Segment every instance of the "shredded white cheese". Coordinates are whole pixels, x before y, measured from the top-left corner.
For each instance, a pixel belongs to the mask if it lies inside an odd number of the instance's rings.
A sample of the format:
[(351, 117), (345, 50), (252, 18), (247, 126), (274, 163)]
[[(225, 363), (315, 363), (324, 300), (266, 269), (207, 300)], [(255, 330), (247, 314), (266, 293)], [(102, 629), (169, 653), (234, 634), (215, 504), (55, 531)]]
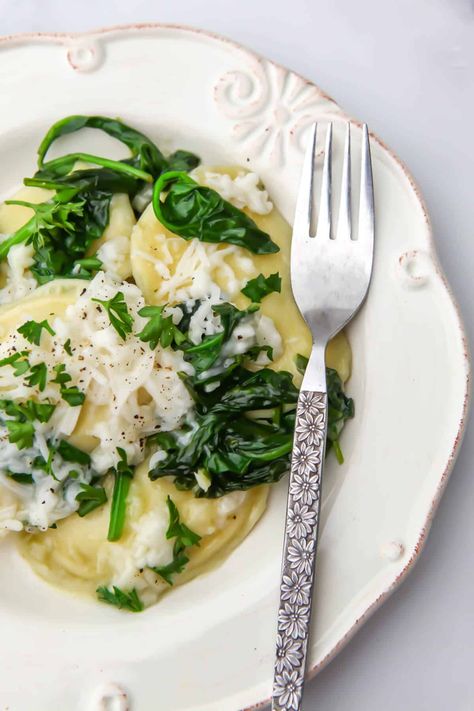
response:
[[(157, 347), (154, 351), (136, 336), (148, 321), (137, 314), (145, 304), (139, 288), (131, 284), (115, 282), (101, 271), (90, 283), (74, 304), (66, 309), (65, 315), (51, 320), (54, 336), (43, 330), (39, 347), (31, 344), (15, 330), (0, 343), (0, 359), (22, 350), (29, 351), (28, 359), (31, 365), (46, 363), (49, 381), (42, 393), (37, 386), (29, 387), (24, 378), (16, 376), (11, 365), (0, 366), (0, 388), (4, 398), (23, 401), (31, 398), (56, 404), (56, 409), (48, 423), (35, 423), (35, 452), (48, 459), (48, 439), (77, 434), (75, 427), (84, 408), (96, 408), (89, 424), (85, 426), (84, 433), (95, 438), (97, 445), (91, 452), (91, 466), (95, 473), (104, 474), (118, 461), (117, 447), (124, 448), (130, 464), (138, 464), (144, 457), (144, 438), (158, 430), (176, 429), (193, 407), (193, 401), (178, 375), (178, 371), (192, 372), (192, 367), (184, 362), (182, 352)], [(63, 511), (63, 502), (57, 500), (57, 486), (47, 477), (51, 489), (45, 497), (38, 481), (32, 489), (35, 506), (41, 497), (42, 517), (30, 507), (27, 514), (21, 506), (17, 512), (22, 522), (43, 528), (78, 507), (74, 496), (69, 502), (69, 510)], [(124, 294), (128, 310), (134, 320), (133, 331), (123, 341), (111, 324), (105, 309), (91, 299), (96, 298), (107, 301), (119, 291)], [(0, 470), (30, 472), (33, 454), (8, 443), (0, 454)], [(59, 385), (51, 382), (55, 375), (54, 366), (63, 364), (71, 379), (67, 386), (77, 386), (86, 396), (84, 405), (72, 407), (61, 397)], [(0, 500), (0, 520), (12, 519), (10, 512), (3, 511)], [(64, 350), (64, 343), (69, 339), (72, 356)]]
[(217, 172), (201, 167), (192, 172), (190, 175), (200, 183), (207, 185), (215, 190), (226, 200), (230, 202), (240, 209), (247, 208), (257, 214), (265, 215), (270, 213), (273, 208), (273, 205), (269, 198), (268, 192), (262, 187), (259, 176), (253, 172), (240, 172), (234, 179), (226, 173)]
[[(26, 296), (34, 291), (38, 286), (36, 281), (30, 272), (30, 268), (33, 263), (33, 246), (21, 243), (12, 247), (9, 251), (6, 261), (1, 264), (1, 275), (4, 285), (0, 290), (0, 304), (8, 303)], [(0, 240), (2, 241), (9, 235), (1, 235)]]
[(128, 279), (132, 274), (132, 270), (130, 256), (130, 238), (125, 235), (118, 235), (103, 242), (97, 252), (97, 256), (102, 263), (102, 269), (115, 279), (122, 280)]

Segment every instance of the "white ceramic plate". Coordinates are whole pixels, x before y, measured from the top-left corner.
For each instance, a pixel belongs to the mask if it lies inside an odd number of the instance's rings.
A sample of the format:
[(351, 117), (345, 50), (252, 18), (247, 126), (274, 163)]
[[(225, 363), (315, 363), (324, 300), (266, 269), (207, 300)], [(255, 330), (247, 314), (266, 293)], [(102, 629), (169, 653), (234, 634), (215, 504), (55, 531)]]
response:
[[(325, 495), (309, 673), (313, 674), (331, 659), (407, 574), (421, 550), (460, 443), (467, 406), (469, 366), (461, 319), (437, 261), (426, 210), (414, 182), (399, 161), (375, 136), (372, 143), (376, 196), (377, 225), (375, 271), (368, 302), (349, 330), (355, 367), (348, 389), (356, 403), (356, 416), (343, 434), (346, 462), (341, 468), (330, 458), (325, 474)], [(257, 706), (270, 696), (286, 482), (274, 490), (268, 511), (255, 530), (221, 567), (176, 590), (142, 615), (128, 615), (62, 594), (36, 579), (8, 542), (0, 547), (0, 711), (101, 711), (228, 711)], [(34, 153), (44, 132), (57, 118), (74, 113), (117, 115), (148, 133), (165, 149), (181, 146), (195, 151), (208, 163), (243, 164), (258, 172), (286, 219), (292, 219), (305, 133), (311, 121), (346, 120), (346, 114), (311, 82), (228, 41), (191, 29), (150, 25), (106, 30), (86, 35), (17, 36), (0, 41), (0, 195), (4, 196), (34, 169)], [(114, 143), (93, 135), (87, 147), (117, 150)], [(354, 121), (353, 140), (357, 149), (360, 131)], [(336, 151), (342, 135), (336, 130)]]

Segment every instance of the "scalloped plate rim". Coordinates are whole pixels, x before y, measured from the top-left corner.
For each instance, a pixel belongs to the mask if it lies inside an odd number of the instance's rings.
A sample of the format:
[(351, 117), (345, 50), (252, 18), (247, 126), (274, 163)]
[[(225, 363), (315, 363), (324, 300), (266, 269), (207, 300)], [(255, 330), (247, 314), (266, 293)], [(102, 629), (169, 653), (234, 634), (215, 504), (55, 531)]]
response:
[[(414, 552), (403, 569), (383, 592), (367, 606), (364, 612), (321, 661), (309, 668), (306, 673), (308, 679), (312, 678), (328, 664), (345, 646), (352, 638), (361, 626), (388, 598), (399, 586), (413, 569), (424, 547), (435, 514), (448, 481), (461, 445), (465, 430), (469, 412), (471, 392), (471, 370), (468, 340), (459, 307), (452, 290), (439, 262), (431, 224), (426, 204), (419, 186), (404, 163), (378, 136), (371, 132), (371, 136), (402, 172), (408, 181), (424, 217), (427, 246), (437, 275), (440, 279), (456, 313), (459, 336), (463, 345), (463, 360), (465, 380), (464, 397), (461, 417), (450, 455), (444, 469), (440, 475), (439, 482), (420, 533)], [(271, 65), (289, 72), (321, 92), (322, 97), (340, 109), (338, 102), (311, 80), (279, 63), (266, 57), (238, 42), (218, 33), (187, 25), (171, 23), (141, 22), (106, 26), (83, 32), (29, 32), (0, 36), (0, 49), (7, 45), (31, 44), (37, 42), (49, 42), (63, 44), (68, 40), (77, 40), (87, 38), (111, 37), (129, 33), (136, 33), (157, 30), (174, 30), (188, 34), (202, 36), (212, 41), (225, 44), (248, 55), (252, 59), (258, 61), (264, 59)], [(269, 704), (271, 699), (267, 697), (248, 706), (241, 711), (255, 711)], [(358, 126), (362, 123), (351, 116), (350, 121)]]

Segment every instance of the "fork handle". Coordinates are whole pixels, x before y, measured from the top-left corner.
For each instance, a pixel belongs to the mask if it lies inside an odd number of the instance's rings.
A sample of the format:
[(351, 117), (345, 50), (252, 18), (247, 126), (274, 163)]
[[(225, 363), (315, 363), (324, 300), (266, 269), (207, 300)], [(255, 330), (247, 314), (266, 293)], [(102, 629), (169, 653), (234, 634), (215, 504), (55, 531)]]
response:
[(319, 390), (301, 389), (297, 406), (286, 519), (277, 631), (277, 641), (272, 700), (272, 711), (301, 711), (311, 613), (311, 608), (321, 497), (321, 485), (327, 427), (327, 399), (324, 362), (321, 367), (311, 368), (313, 357), (308, 365), (303, 384), (318, 382)]

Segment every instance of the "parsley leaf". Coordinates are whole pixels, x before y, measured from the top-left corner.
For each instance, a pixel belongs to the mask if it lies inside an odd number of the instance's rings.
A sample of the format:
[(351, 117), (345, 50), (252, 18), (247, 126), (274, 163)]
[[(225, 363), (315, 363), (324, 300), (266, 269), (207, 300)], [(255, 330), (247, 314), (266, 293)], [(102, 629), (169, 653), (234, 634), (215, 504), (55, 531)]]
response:
[(134, 474), (134, 468), (128, 465), (126, 452), (121, 448), (117, 447), (117, 451), (119, 456), (119, 461), (114, 471), (115, 478), (110, 515), (108, 534), (108, 541), (115, 541), (119, 540), (123, 532), (125, 522), (126, 506), (126, 501), (132, 478)]
[(109, 317), (111, 324), (122, 339), (125, 340), (128, 333), (131, 333), (133, 324), (133, 317), (128, 313), (128, 309), (123, 292), (118, 291), (110, 300), (102, 300), (95, 298), (91, 299), (92, 301), (100, 304), (106, 311)]
[(173, 560), (165, 566), (151, 567), (152, 570), (166, 581), (169, 585), (173, 585), (173, 579), (171, 575), (181, 573), (190, 559), (185, 555), (185, 548), (195, 545), (199, 545), (201, 538), (198, 534), (194, 532), (181, 522), (179, 512), (176, 506), (170, 496), (167, 496), (167, 503), (169, 514), (169, 525), (166, 534), (166, 539), (176, 538), (173, 551)]
[(26, 357), (28, 355), (28, 351), (21, 351), (13, 354), (0, 360), (0, 367), (11, 365), (14, 369), (14, 375), (18, 377), (19, 376), (24, 374), (30, 367), (29, 363)]
[(49, 421), (56, 407), (56, 404), (44, 403), (39, 403), (33, 400), (29, 400), (22, 406), (28, 410), (28, 416), (39, 421), (40, 422), (45, 423)]
[(106, 586), (100, 586), (96, 590), (99, 600), (106, 603), (131, 612), (139, 612), (143, 611), (144, 607), (143, 603), (140, 599), (135, 588), (130, 591), (123, 591), (119, 588), (113, 585), (113, 591), (109, 590)]
[(101, 191), (97, 186), (81, 182), (74, 173), (74, 178), (68, 187), (66, 176), (65, 184), (50, 180), (26, 179), (24, 183), (38, 185), (56, 190), (56, 194), (47, 202), (36, 204), (20, 201), (10, 201), (10, 204), (20, 204), (31, 208), (35, 214), (30, 220), (0, 245), (0, 260), (4, 259), (13, 245), (21, 243), (32, 244), (34, 252), (31, 271), (40, 285), (60, 276), (90, 278), (92, 274), (81, 266), (79, 275), (74, 272), (75, 262), (85, 257), (88, 250), (93, 241), (101, 236), (108, 222), (111, 193)]
[(48, 458), (46, 461), (42, 455), (37, 456), (33, 461), (33, 466), (42, 470), (48, 475), (57, 481), (58, 480), (52, 468), (54, 456), (56, 451), (54, 447), (48, 442)]
[(9, 441), (17, 445), (18, 449), (22, 449), (31, 447), (33, 443), (34, 429), (32, 422), (24, 422), (12, 420), (6, 420), (5, 425), (9, 433)]
[(176, 538), (179, 546), (183, 548), (197, 545), (201, 539), (201, 537), (190, 529), (184, 524), (180, 522), (180, 518), (179, 511), (169, 495), (167, 496), (167, 504), (169, 512), (169, 525), (166, 534), (166, 539)]
[(55, 373), (55, 378), (53, 378), (51, 382), (56, 383), (62, 385), (71, 381), (72, 379), (70, 375), (66, 371), (66, 366), (62, 363), (61, 363), (54, 366), (53, 369)]
[(177, 554), (175, 553), (172, 561), (167, 565), (151, 568), (155, 573), (165, 580), (170, 586), (174, 584), (173, 575), (181, 573), (189, 561), (189, 559), (185, 553), (183, 552)]
[(163, 347), (169, 347), (173, 342), (178, 346), (182, 344), (186, 339), (185, 335), (173, 324), (172, 316), (163, 317), (162, 313), (165, 306), (146, 306), (137, 313), (143, 317), (148, 317), (149, 321), (138, 335), (141, 341), (145, 342), (149, 342), (150, 347), (153, 351), (160, 342)]
[(40, 345), (42, 330), (44, 329), (50, 333), (50, 335), (54, 336), (55, 332), (46, 319), (40, 322), (32, 320), (27, 321), (16, 330), (31, 343), (36, 345)]
[(73, 386), (68, 388), (61, 388), (61, 396), (69, 405), (73, 407), (82, 405), (85, 399), (85, 394), (79, 390), (77, 386)]
[(260, 273), (256, 278), (249, 281), (241, 291), (246, 296), (254, 303), (260, 303), (264, 297), (274, 292), (280, 293), (281, 289), (281, 278), (278, 272), (267, 277)]
[(11, 419), (3, 419), (3, 423), (9, 432), (9, 441), (17, 444), (19, 449), (27, 448), (33, 445), (34, 429), (33, 421), (48, 422), (52, 415), (55, 409), (55, 405), (48, 403), (39, 403), (33, 400), (29, 400), (23, 403), (18, 403), (8, 400), (0, 400), (0, 410), (3, 410)]
[(91, 461), (89, 454), (77, 448), (67, 441), (63, 439), (59, 443), (57, 447), (57, 451), (64, 460), (68, 462), (77, 463), (84, 465), (89, 465)]
[(44, 362), (30, 367), (30, 375), (25, 378), (26, 383), (31, 387), (37, 385), (41, 392), (45, 390), (47, 379), (47, 368)]
[(77, 494), (76, 499), (80, 504), (77, 512), (80, 517), (83, 517), (107, 502), (107, 497), (105, 489), (101, 487), (92, 486), (85, 483), (80, 484), (82, 491)]
[(63, 399), (71, 406), (78, 406), (82, 405), (85, 399), (85, 394), (76, 386), (66, 386), (72, 379), (65, 369), (65, 365), (61, 363), (56, 365), (53, 369), (56, 374), (52, 382), (60, 385), (60, 392)]
[(69, 337), (65, 342), (63, 347), (64, 347), (65, 352), (70, 356), (72, 356), (71, 341), (71, 340)]
[(0, 409), (4, 410), (7, 415), (20, 421), (30, 421), (37, 420), (44, 423), (49, 421), (56, 407), (54, 404), (46, 403), (39, 403), (33, 400), (30, 400), (20, 403), (8, 400), (0, 400)]

